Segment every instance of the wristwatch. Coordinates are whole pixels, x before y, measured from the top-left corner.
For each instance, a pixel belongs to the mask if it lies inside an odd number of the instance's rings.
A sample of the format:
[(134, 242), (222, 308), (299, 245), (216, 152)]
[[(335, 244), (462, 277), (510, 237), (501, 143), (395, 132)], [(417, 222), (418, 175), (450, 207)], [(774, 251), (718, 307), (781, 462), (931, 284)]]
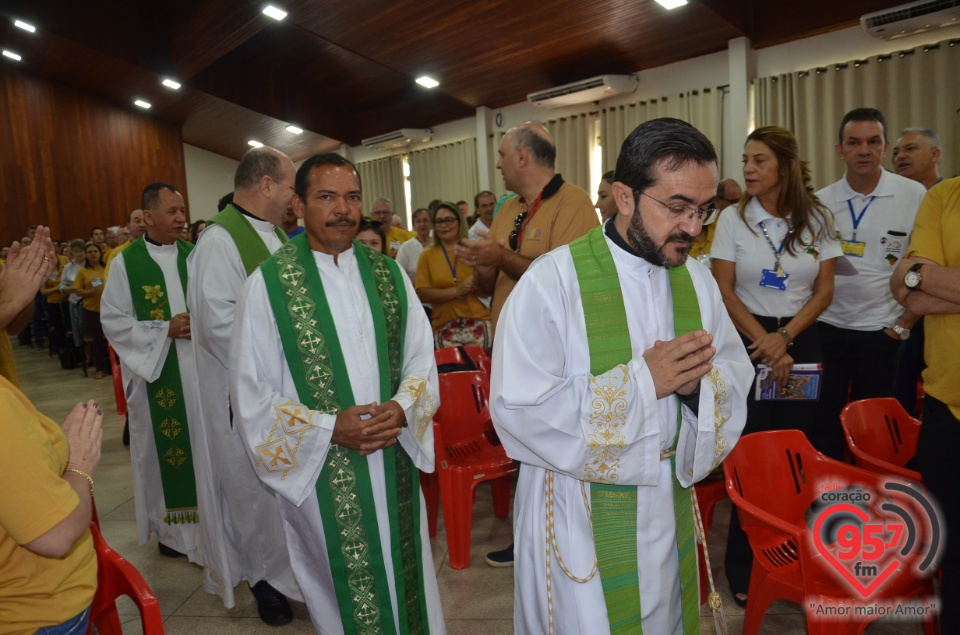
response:
[(920, 270), (924, 263), (915, 263), (908, 271), (905, 275), (904, 280), (905, 286), (912, 290), (919, 289), (922, 281), (922, 277)]
[(896, 324), (895, 324), (890, 328), (898, 335), (901, 340), (907, 340), (910, 336), (910, 329), (902, 327)]

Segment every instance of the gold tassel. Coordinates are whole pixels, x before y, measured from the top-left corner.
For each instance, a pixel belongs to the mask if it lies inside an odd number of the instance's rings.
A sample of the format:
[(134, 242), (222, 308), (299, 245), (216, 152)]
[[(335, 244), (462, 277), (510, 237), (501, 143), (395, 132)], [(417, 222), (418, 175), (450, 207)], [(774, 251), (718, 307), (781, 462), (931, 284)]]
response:
[(696, 539), (702, 545), (710, 591), (707, 603), (713, 613), (715, 628), (717, 635), (727, 635), (725, 616), (720, 594), (716, 590), (713, 577), (705, 531), (700, 513), (697, 495), (695, 486), (691, 486), (691, 491), (695, 525)]

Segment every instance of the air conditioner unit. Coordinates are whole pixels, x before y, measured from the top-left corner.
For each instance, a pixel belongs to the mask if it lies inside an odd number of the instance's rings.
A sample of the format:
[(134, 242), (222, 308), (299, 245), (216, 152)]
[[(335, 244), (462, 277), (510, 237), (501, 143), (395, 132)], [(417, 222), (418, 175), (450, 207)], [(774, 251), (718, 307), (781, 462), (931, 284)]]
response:
[(432, 129), (413, 129), (403, 128), (398, 130), (373, 137), (364, 139), (361, 142), (363, 146), (377, 149), (387, 149), (401, 147), (416, 143), (428, 142), (432, 137)]
[(528, 94), (528, 101), (535, 106), (546, 108), (555, 108), (603, 100), (614, 96), (632, 93), (638, 85), (638, 78), (634, 75), (604, 75), (549, 89)]
[(860, 20), (862, 28), (870, 35), (876, 38), (888, 41), (949, 26), (960, 25), (960, 0), (923, 0), (864, 15)]

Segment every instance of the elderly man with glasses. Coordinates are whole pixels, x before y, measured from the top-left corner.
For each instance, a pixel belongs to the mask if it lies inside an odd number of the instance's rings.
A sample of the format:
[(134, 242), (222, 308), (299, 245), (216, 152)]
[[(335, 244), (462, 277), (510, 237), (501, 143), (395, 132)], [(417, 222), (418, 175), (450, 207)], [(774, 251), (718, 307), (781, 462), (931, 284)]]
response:
[(392, 224), (392, 219), (394, 215), (392, 200), (384, 197), (380, 197), (375, 200), (372, 207), (371, 218), (374, 221), (380, 222), (385, 234), (386, 240), (387, 253), (390, 257), (395, 259), (401, 244), (415, 237), (415, 233), (407, 231), (401, 227), (397, 227)]

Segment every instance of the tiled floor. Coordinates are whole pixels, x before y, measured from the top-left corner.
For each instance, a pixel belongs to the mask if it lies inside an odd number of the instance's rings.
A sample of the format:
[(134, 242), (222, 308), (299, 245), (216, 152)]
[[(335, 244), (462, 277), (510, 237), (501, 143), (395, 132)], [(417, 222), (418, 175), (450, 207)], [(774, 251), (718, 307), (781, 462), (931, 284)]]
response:
[[(264, 633), (291, 635), (314, 633), (304, 605), (294, 604), (295, 623), (274, 629), (261, 623), (251, 594), (239, 590), (235, 609), (226, 610), (218, 598), (202, 591), (200, 569), (182, 559), (173, 560), (158, 555), (155, 538), (145, 545), (137, 545), (129, 453), (121, 442), (123, 417), (117, 416), (110, 377), (99, 381), (83, 377), (80, 370), (64, 371), (46, 353), (18, 346), (13, 343), (23, 390), (41, 412), (60, 422), (76, 402), (93, 398), (102, 403), (105, 413), (102, 459), (95, 472), (97, 504), (103, 533), (108, 543), (139, 569), (159, 599), (168, 635), (240, 635)], [(482, 559), (486, 552), (503, 547), (511, 541), (511, 522), (493, 517), (489, 488), (481, 486), (476, 500), (472, 540), (472, 567), (458, 572), (449, 567), (442, 516), (439, 531), (432, 545), (448, 632), (452, 635), (504, 635), (512, 633), (513, 570), (488, 568)], [(722, 566), (729, 502), (719, 504), (709, 537), (716, 581), (723, 596), (729, 634), (741, 634), (743, 610), (734, 604), (726, 587)], [(760, 632), (784, 635), (807, 632), (799, 605), (781, 602), (770, 607)], [(923, 633), (919, 624), (876, 623), (866, 631), (871, 634)], [(123, 598), (120, 607), (125, 633), (142, 633), (134, 604)], [(712, 619), (703, 619), (702, 633), (714, 633)]]

